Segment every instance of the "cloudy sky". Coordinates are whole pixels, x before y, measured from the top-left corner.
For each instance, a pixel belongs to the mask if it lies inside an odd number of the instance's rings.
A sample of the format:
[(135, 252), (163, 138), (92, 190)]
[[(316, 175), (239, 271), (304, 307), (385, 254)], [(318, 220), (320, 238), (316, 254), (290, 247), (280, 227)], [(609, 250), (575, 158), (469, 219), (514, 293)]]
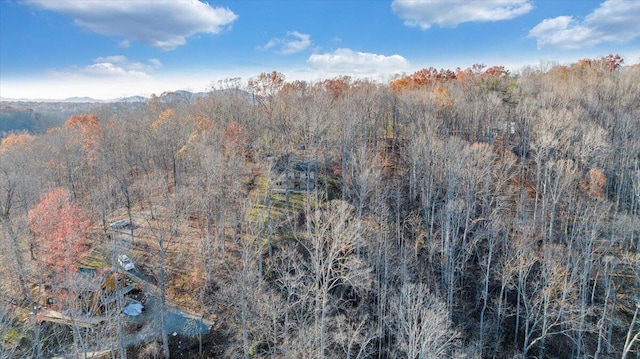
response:
[(64, 98), (79, 96), (107, 99), (177, 90), (204, 91), (225, 78), (240, 77), (244, 80), (274, 69), (285, 74), (287, 80), (316, 80), (343, 75), (386, 81), (396, 74), (413, 72), (425, 67), (465, 68), (475, 63), (506, 66), (514, 72), (526, 65), (574, 62), (581, 58), (594, 58), (617, 52), (630, 64), (640, 62), (640, 1), (636, 0), (424, 0), (235, 0), (231, 1), (163, 0), (0, 0), (0, 95), (4, 98)]

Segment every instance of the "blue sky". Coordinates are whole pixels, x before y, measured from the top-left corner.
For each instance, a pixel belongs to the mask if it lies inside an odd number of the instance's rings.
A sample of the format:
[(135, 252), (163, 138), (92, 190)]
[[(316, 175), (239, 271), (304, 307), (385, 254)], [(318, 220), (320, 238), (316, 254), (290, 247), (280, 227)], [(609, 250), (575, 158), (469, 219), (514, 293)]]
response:
[(4, 98), (64, 98), (79, 96), (107, 99), (177, 90), (204, 91), (225, 78), (240, 77), (244, 80), (272, 70), (280, 71), (290, 80), (314, 81), (344, 75), (386, 82), (396, 74), (410, 73), (425, 67), (465, 68), (475, 63), (504, 66), (513, 71), (550, 62), (569, 63), (582, 58), (593, 58), (619, 52), (628, 64), (640, 63), (640, 0), (424, 0), (357, 0), (238, 0), (232, 1), (154, 0), (0, 0), (0, 95)]

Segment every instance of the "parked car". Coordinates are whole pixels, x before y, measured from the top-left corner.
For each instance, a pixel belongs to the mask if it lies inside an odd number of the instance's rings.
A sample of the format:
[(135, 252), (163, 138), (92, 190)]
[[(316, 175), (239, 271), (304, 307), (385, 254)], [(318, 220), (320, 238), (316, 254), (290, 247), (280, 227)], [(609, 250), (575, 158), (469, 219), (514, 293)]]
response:
[(118, 229), (124, 229), (128, 227), (129, 227), (130, 223), (128, 221), (124, 220), (120, 220), (110, 223), (109, 227), (113, 230)]
[(117, 258), (118, 263), (121, 267), (127, 271), (134, 270), (135, 268), (134, 264), (128, 256), (123, 254), (119, 254)]

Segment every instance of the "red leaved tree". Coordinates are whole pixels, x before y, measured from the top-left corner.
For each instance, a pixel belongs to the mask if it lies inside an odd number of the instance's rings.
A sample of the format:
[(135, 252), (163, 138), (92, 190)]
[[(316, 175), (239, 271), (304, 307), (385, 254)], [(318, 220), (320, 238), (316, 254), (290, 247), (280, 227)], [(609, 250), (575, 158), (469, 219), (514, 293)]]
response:
[(88, 240), (89, 221), (82, 211), (80, 207), (69, 200), (69, 192), (65, 189), (57, 188), (41, 196), (39, 204), (30, 210), (28, 215), (30, 227), (35, 237), (35, 251), (37, 255), (37, 260), (41, 263), (55, 275), (75, 272), (77, 268), (77, 263), (90, 254), (91, 246)]

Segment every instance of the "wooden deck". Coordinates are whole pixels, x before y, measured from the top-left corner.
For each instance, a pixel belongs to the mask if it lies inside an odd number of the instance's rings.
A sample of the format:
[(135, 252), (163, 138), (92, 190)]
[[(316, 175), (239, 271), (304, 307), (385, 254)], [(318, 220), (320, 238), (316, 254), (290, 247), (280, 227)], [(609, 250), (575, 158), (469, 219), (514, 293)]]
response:
[(84, 328), (92, 329), (107, 320), (105, 316), (93, 316), (89, 317), (81, 316), (73, 317), (69, 316), (57, 311), (51, 310), (43, 310), (38, 314), (39, 321), (45, 322), (43, 321), (73, 326), (76, 326)]

